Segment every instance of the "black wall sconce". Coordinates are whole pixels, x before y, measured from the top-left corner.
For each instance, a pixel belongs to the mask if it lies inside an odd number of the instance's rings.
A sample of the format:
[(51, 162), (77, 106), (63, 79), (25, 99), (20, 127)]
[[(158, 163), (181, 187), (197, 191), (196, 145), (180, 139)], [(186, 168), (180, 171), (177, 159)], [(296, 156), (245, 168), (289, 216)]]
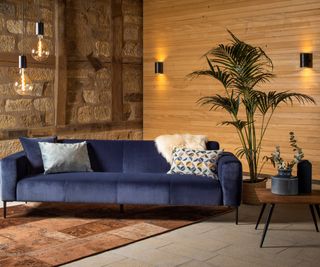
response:
[(163, 74), (163, 69), (164, 71), (163, 66), (163, 62), (155, 62), (155, 73), (158, 74)]
[(300, 53), (300, 67), (303, 68), (303, 67), (312, 68), (313, 66), (313, 54), (311, 53)]

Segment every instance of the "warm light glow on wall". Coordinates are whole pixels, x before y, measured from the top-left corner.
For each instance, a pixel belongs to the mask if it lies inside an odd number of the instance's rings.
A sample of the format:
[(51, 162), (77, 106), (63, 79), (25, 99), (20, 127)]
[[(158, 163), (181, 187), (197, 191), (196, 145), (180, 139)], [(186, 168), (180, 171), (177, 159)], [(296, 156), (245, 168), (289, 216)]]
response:
[(315, 82), (315, 77), (314, 72), (312, 68), (305, 68), (301, 69), (301, 77), (302, 85), (308, 87), (311, 83)]
[(159, 75), (155, 75), (155, 89), (161, 91), (166, 90), (168, 88), (168, 84), (169, 82), (167, 76), (163, 74), (157, 74)]

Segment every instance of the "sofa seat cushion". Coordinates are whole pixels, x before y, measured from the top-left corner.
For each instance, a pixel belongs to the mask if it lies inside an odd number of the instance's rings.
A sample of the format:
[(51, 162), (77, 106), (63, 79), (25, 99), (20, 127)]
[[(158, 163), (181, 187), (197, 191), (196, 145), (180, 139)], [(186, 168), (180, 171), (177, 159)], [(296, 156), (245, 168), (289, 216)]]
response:
[(65, 202), (94, 203), (116, 203), (117, 197), (117, 182), (119, 173), (89, 172), (75, 172), (73, 173), (59, 173), (47, 175), (42, 174), (25, 178), (19, 181), (17, 185), (17, 201), (42, 201)]
[(133, 204), (170, 204), (170, 178), (168, 175), (159, 173), (124, 173), (119, 177), (118, 186), (118, 202), (124, 204), (130, 203)]
[(41, 174), (36, 176), (25, 178), (19, 181), (17, 185), (17, 201), (53, 201), (62, 202), (97, 203), (141, 204), (204, 205), (222, 205), (222, 196), (221, 187), (219, 181), (208, 177), (201, 177), (193, 175), (168, 174), (158, 173), (130, 173), (77, 172), (73, 173), (61, 173), (46, 175)]
[(161, 204), (184, 205), (222, 205), (222, 192), (220, 184), (218, 180), (214, 180), (209, 177), (201, 177), (193, 175), (168, 174), (158, 173), (125, 173), (119, 176), (118, 187), (118, 202), (124, 204), (128, 203), (145, 204)]
[(171, 179), (170, 182), (170, 194), (171, 198), (170, 200), (170, 204), (175, 205), (222, 205), (222, 191), (220, 183), (218, 179), (213, 179), (210, 177), (192, 175), (170, 174)]

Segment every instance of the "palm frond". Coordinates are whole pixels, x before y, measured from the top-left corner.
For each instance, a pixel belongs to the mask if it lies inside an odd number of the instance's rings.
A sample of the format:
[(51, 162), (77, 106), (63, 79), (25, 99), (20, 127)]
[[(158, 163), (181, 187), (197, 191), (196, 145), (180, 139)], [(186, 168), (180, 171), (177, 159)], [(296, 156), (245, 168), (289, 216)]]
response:
[(239, 109), (239, 105), (240, 103), (238, 98), (237, 97), (233, 98), (226, 97), (216, 94), (218, 95), (213, 96), (209, 96), (200, 98), (197, 102), (198, 103), (201, 105), (211, 105), (210, 111), (211, 110), (215, 110), (220, 109), (218, 108), (224, 109), (230, 113), (231, 114), (237, 115)]
[(248, 122), (246, 121), (241, 120), (237, 120), (235, 121), (223, 121), (219, 124), (222, 125), (231, 125), (238, 129), (238, 130), (242, 130), (244, 127), (248, 125)]

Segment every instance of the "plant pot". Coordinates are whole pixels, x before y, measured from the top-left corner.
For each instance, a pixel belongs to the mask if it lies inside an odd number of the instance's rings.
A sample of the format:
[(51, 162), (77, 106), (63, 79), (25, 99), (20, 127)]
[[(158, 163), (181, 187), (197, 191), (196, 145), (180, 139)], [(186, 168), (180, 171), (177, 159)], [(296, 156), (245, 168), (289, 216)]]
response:
[(292, 176), (292, 169), (279, 169), (278, 171), (278, 175), (276, 176), (280, 177), (284, 177), (289, 178)]
[(290, 177), (272, 176), (271, 191), (273, 194), (284, 195), (297, 195), (298, 193), (298, 177)]
[(242, 203), (244, 204), (255, 205), (259, 205), (261, 204), (259, 200), (258, 199), (255, 189), (258, 188), (266, 188), (267, 179), (260, 179), (262, 180), (258, 180), (256, 183), (252, 183), (249, 181), (244, 180), (243, 184), (242, 199)]

